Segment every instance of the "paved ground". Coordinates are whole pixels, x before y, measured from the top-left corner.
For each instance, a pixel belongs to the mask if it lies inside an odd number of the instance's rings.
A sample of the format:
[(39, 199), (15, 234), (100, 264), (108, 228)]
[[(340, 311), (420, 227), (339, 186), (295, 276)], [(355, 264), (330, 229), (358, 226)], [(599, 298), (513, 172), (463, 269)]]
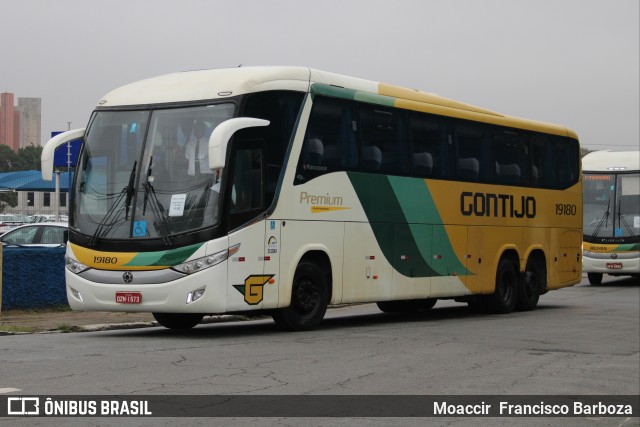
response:
[(36, 333), (54, 331), (68, 332), (86, 330), (97, 330), (109, 327), (145, 327), (155, 324), (153, 316), (149, 313), (92, 312), (66, 311), (44, 310), (39, 311), (25, 310), (11, 310), (0, 313), (0, 334), (29, 332)]
[[(151, 313), (100, 312), (93, 312), (50, 310), (11, 310), (0, 313), (0, 335), (7, 335), (29, 333), (74, 332), (94, 331), (116, 329), (128, 329), (158, 326)], [(201, 323), (225, 322), (245, 319), (248, 316), (220, 315), (218, 316), (206, 316)]]

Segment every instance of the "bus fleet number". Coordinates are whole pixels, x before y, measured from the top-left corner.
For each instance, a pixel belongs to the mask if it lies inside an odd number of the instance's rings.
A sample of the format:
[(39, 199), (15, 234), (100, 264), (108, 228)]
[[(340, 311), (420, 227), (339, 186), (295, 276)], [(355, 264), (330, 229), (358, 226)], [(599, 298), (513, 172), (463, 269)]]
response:
[(118, 260), (117, 257), (109, 257), (98, 256), (94, 257), (94, 263), (99, 264), (117, 264)]
[(556, 215), (568, 216), (572, 216), (576, 215), (577, 211), (577, 206), (574, 204), (556, 204)]

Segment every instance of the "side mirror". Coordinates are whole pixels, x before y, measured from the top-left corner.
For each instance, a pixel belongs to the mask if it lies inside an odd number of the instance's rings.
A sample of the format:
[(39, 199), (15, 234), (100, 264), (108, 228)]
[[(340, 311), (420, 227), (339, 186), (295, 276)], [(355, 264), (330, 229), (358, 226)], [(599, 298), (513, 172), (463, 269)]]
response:
[(253, 127), (267, 126), (271, 123), (266, 120), (247, 117), (240, 117), (227, 120), (218, 125), (213, 131), (210, 137), (208, 146), (209, 152), (209, 168), (215, 170), (224, 168), (225, 164), (227, 148), (229, 141), (235, 132), (242, 129)]
[(55, 136), (48, 141), (43, 148), (41, 156), (41, 161), (42, 179), (46, 181), (51, 181), (53, 176), (53, 170), (54, 154), (57, 147), (70, 141), (76, 140), (84, 137), (85, 133), (85, 128), (80, 129), (70, 130)]

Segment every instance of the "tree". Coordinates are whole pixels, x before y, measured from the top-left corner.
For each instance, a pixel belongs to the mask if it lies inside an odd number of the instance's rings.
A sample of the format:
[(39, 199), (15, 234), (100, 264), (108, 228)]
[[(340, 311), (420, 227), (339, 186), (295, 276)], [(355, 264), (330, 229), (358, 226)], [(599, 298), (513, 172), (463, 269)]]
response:
[(0, 192), (0, 213), (3, 213), (8, 205), (12, 207), (16, 207), (18, 203), (18, 199), (17, 194), (15, 191), (10, 191), (8, 192)]
[(17, 154), (9, 147), (5, 145), (0, 145), (0, 172), (10, 172), (20, 170), (17, 167), (19, 162)]
[(31, 145), (19, 149), (17, 154), (18, 160), (18, 170), (41, 170), (41, 155), (43, 150), (43, 146), (37, 146)]

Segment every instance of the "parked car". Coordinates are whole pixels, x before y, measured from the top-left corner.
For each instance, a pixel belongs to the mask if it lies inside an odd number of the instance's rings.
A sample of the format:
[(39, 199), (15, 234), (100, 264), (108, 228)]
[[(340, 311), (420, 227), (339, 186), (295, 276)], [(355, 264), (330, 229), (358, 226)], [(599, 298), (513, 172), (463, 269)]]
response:
[(0, 214), (0, 235), (2, 235), (8, 231), (18, 226), (23, 224), (25, 222), (24, 217), (20, 215), (8, 214)]
[(3, 246), (38, 247), (55, 247), (65, 245), (68, 239), (68, 224), (63, 222), (46, 222), (44, 223), (38, 223), (21, 225), (11, 230), (0, 236), (0, 240)]

